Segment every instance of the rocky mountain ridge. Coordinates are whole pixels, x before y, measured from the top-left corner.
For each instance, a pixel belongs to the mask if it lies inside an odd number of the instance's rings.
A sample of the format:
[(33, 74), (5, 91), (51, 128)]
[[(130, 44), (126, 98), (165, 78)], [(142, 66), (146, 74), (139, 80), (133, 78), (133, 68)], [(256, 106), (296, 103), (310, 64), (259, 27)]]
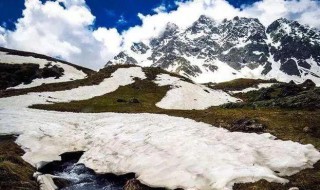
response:
[(203, 83), (210, 82), (221, 82), (239, 78), (256, 78), (269, 79), (274, 78), (278, 80), (288, 82), (292, 80), (296, 82), (302, 82), (307, 79), (312, 79), (315, 83), (320, 84), (320, 32), (308, 26), (302, 25), (295, 21), (292, 21), (282, 18), (275, 21), (267, 27), (261, 24), (259, 20), (254, 18), (250, 18), (236, 17), (231, 20), (225, 20), (219, 23), (206, 16), (200, 16), (200, 18), (185, 30), (180, 28), (173, 23), (168, 23), (164, 31), (156, 38), (151, 39), (148, 43), (144, 42), (133, 43), (130, 49), (121, 52), (106, 64), (108, 65), (117, 64), (136, 64), (142, 66), (160, 67), (168, 71), (178, 73), (188, 77), (197, 82)]

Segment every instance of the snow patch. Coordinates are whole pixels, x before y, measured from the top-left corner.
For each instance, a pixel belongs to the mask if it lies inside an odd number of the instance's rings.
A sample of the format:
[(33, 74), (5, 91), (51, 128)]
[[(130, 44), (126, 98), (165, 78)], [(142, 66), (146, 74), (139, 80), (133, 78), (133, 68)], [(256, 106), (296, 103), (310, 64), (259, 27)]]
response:
[(26, 109), (17, 110), (0, 109), (0, 132), (6, 134), (20, 134), (16, 141), (26, 152), (23, 158), (34, 166), (41, 165), (46, 162), (60, 159), (59, 155), (64, 152), (77, 151), (85, 151), (79, 162), (99, 173), (111, 173), (120, 174), (135, 172), (139, 180), (146, 185), (158, 187), (208, 190), (210, 189), (231, 190), (234, 183), (252, 182), (265, 179), (271, 182), (284, 183), (288, 181), (279, 176), (291, 175), (305, 168), (309, 168), (320, 159), (320, 153), (311, 145), (303, 145), (290, 141), (273, 140), (269, 135), (262, 135), (237, 132), (232, 132), (206, 124), (187, 119), (155, 114), (129, 114), (107, 113), (94, 114), (82, 113), (65, 113)]
[(18, 89), (35, 87), (44, 84), (63, 82), (74, 80), (82, 79), (88, 76), (85, 73), (80, 70), (79, 70), (72, 66), (68, 65), (64, 63), (52, 61), (44, 59), (36, 58), (29, 56), (10, 55), (4, 52), (0, 52), (0, 63), (15, 64), (21, 64), (25, 63), (38, 64), (40, 69), (46, 67), (44, 66), (50, 63), (52, 66), (55, 65), (64, 69), (64, 74), (60, 77), (57, 79), (54, 77), (47, 78), (43, 79), (35, 79), (29, 84), (21, 84), (17, 86), (9, 88), (12, 89)]
[(233, 94), (240, 93), (246, 93), (252, 91), (256, 91), (262, 88), (268, 88), (275, 84), (276, 83), (261, 83), (259, 84), (255, 87), (251, 87), (243, 89), (244, 90), (236, 91), (228, 91)]
[(171, 89), (167, 93), (165, 97), (159, 102), (155, 105), (164, 109), (169, 109), (190, 110), (195, 109), (200, 110), (208, 108), (212, 106), (216, 106), (231, 102), (236, 102), (241, 100), (232, 97), (221, 90), (213, 90), (202, 85), (186, 82), (177, 77), (173, 77), (167, 74), (159, 74), (154, 82), (160, 86), (170, 85)]
[(60, 102), (67, 102), (72, 101), (89, 99), (94, 97), (99, 96), (112, 92), (116, 90), (121, 86), (123, 86), (134, 83), (134, 78), (146, 79), (145, 72), (143, 72), (141, 67), (131, 67), (129, 68), (119, 68), (112, 74), (110, 78), (104, 79), (101, 83), (97, 85), (87, 86), (82, 86), (70, 90), (50, 92), (31, 93), (24, 95), (16, 96), (5, 98), (0, 99), (0, 108), (16, 108), (27, 107), (33, 104), (44, 104)]

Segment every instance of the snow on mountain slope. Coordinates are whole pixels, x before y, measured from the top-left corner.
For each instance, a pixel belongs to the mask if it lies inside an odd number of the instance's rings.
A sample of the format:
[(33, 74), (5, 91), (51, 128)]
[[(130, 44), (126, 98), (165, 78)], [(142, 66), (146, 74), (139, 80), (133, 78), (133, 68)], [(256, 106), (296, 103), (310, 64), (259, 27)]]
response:
[(236, 102), (240, 100), (231, 96), (225, 92), (221, 90), (213, 90), (204, 86), (183, 81), (181, 78), (173, 77), (167, 74), (159, 74), (154, 82), (161, 86), (170, 85), (171, 89), (167, 93), (165, 97), (159, 102), (155, 105), (164, 109), (192, 110), (193, 109), (199, 110), (208, 108), (212, 106), (216, 106), (231, 102)]
[[(38, 86), (42, 84), (54, 83), (63, 82), (80, 79), (86, 78), (89, 70), (81, 67), (73, 65), (66, 62), (62, 61), (42, 55), (26, 52), (19, 51), (0, 48), (0, 66), (5, 67), (2, 71), (6, 70), (13, 75), (22, 70), (24, 70), (16, 67), (25, 65), (29, 65), (33, 66), (28, 73), (23, 73), (24, 76), (20, 76), (20, 78), (25, 77), (25, 81), (21, 81), (13, 84), (19, 84), (12, 87), (12, 89), (27, 88)], [(17, 71), (13, 70), (14, 67)], [(26, 74), (29, 75), (31, 76), (26, 76)], [(9, 66), (5, 65), (9, 64)]]
[(279, 19), (273, 22), (270, 26), (266, 27), (261, 24), (258, 19), (238, 17), (218, 23), (205, 16), (200, 16), (200, 18), (191, 26), (186, 29), (181, 29), (173, 23), (169, 23), (162, 34), (148, 42), (139, 42), (135, 43), (129, 48), (120, 53), (108, 62), (106, 66), (112, 64), (137, 64), (141, 66), (147, 66), (160, 67), (168, 71), (178, 73), (187, 77), (199, 83), (216, 82), (222, 82), (240, 78), (269, 79), (274, 78), (279, 81), (288, 82), (291, 80), (300, 83), (307, 79), (310, 79), (320, 86), (320, 34), (318, 30), (302, 25), (297, 22), (284, 19)]
[(119, 68), (112, 74), (110, 78), (104, 79), (101, 83), (97, 85), (87, 86), (82, 86), (70, 90), (50, 92), (31, 93), (24, 95), (16, 96), (5, 98), (0, 98), (0, 108), (21, 108), (29, 106), (33, 104), (42, 104), (58, 102), (65, 102), (88, 99), (94, 97), (103, 95), (117, 90), (120, 86), (124, 86), (129, 84), (134, 83), (134, 78), (146, 79), (145, 74), (140, 67), (131, 67), (129, 68)]
[[(34, 104), (48, 104), (60, 102), (66, 102), (84, 100), (103, 95), (114, 91), (120, 87), (131, 84), (135, 82), (134, 78), (147, 79), (143, 70), (141, 67), (132, 66), (128, 68), (119, 68), (112, 74), (110, 78), (105, 78), (100, 84), (89, 86), (82, 86), (68, 90), (49, 92), (34, 92), (23, 95), (4, 98), (0, 99), (0, 108), (7, 107), (27, 107)], [(169, 74), (159, 74), (154, 82), (160, 86), (170, 86), (171, 88), (163, 99), (155, 105), (164, 109), (169, 109), (190, 110), (195, 109), (199, 110), (208, 108), (212, 106), (218, 106), (226, 103), (239, 101), (241, 101), (220, 90), (213, 90), (202, 85), (192, 83), (188, 81), (184, 81), (183, 78), (170, 76)]]
[(206, 124), (187, 119), (156, 114), (129, 114), (107, 113), (96, 114), (51, 112), (40, 110), (22, 109), (18, 110), (6, 109), (0, 109), (0, 130), (2, 134), (19, 134), (17, 142), (26, 152), (22, 158), (35, 166), (40, 166), (47, 162), (60, 159), (59, 155), (65, 152), (76, 151), (85, 151), (79, 162), (99, 173), (109, 173), (122, 174), (134, 172), (139, 180), (146, 185), (157, 187), (210, 190), (208, 189), (231, 190), (234, 183), (253, 182), (262, 179), (272, 182), (284, 183), (288, 181), (279, 176), (291, 175), (305, 168), (309, 168), (320, 159), (320, 153), (311, 145), (303, 145), (290, 141), (275, 140), (270, 134), (256, 134), (250, 133), (232, 132)]
[(262, 88), (266, 88), (270, 87), (275, 84), (277, 83), (262, 83), (260, 84), (259, 84), (255, 87), (251, 87), (243, 89), (244, 90), (233, 91), (229, 91), (229, 93), (233, 94), (240, 93), (244, 93), (252, 91), (254, 91), (258, 90)]

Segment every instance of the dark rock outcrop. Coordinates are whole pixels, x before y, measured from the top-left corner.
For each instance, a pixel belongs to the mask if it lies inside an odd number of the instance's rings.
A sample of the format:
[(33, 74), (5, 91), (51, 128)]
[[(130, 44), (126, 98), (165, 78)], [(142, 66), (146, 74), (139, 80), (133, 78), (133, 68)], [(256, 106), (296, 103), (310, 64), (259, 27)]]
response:
[[(125, 51), (120, 53), (113, 60), (109, 61), (107, 65), (114, 64), (140, 64), (135, 60), (141, 60), (141, 54), (148, 55), (143, 62), (150, 64), (149, 66), (162, 68), (169, 71), (178, 73), (192, 78), (196, 78), (202, 74), (208, 72), (214, 75), (220, 67), (224, 68), (229, 67), (241, 72), (242, 68), (248, 68), (252, 70), (262, 67), (261, 72), (254, 77), (261, 77), (267, 74), (274, 69), (279, 72), (289, 76), (294, 76), (304, 78), (316, 77), (320, 78), (320, 73), (315, 68), (320, 67), (320, 32), (308, 26), (302, 25), (295, 21), (291, 21), (283, 18), (275, 21), (266, 28), (262, 25), (258, 19), (252, 18), (236, 17), (230, 20), (225, 19), (222, 23), (218, 23), (206, 16), (202, 16), (189, 27), (183, 30), (173, 23), (168, 23), (163, 32), (157, 37), (150, 40), (149, 44), (139, 43), (133, 43), (129, 53)], [(215, 63), (218, 61), (224, 62), (226, 66)]]
[(245, 132), (250, 133), (262, 133), (266, 130), (266, 126), (257, 122), (256, 120), (248, 119), (244, 118), (246, 119), (240, 119), (233, 123), (229, 129), (231, 131)]
[(61, 77), (64, 73), (64, 69), (56, 65), (50, 66), (52, 65), (48, 64), (43, 68), (39, 68), (39, 64), (32, 64), (28, 63), (24, 64), (12, 64), (0, 63), (0, 90), (15, 86), (21, 84), (27, 84), (31, 83), (34, 79), (41, 78), (46, 78), (53, 77), (57, 79), (57, 78)]

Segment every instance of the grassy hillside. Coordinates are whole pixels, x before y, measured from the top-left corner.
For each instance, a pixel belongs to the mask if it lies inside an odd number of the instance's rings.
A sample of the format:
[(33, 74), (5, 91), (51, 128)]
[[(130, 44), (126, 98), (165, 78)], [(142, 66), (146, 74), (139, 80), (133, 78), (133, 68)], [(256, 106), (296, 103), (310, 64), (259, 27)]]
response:
[(24, 161), (21, 157), (24, 153), (20, 147), (14, 143), (15, 138), (11, 136), (0, 136), (0, 190), (33, 190), (38, 189), (38, 185), (32, 177), (35, 170), (32, 166)]
[[(136, 82), (130, 85), (119, 87), (116, 91), (97, 97), (86, 100), (42, 105), (33, 105), (32, 108), (49, 110), (79, 112), (109, 112), (132, 113), (154, 113), (189, 118), (195, 120), (230, 129), (240, 120), (254, 120), (267, 127), (261, 132), (268, 132), (283, 140), (290, 140), (304, 144), (313, 144), (316, 148), (320, 149), (320, 110), (280, 109), (282, 108), (264, 107), (259, 108), (251, 107), (243, 107), (226, 109), (222, 107), (214, 107), (204, 110), (190, 110), (186, 111), (180, 110), (163, 110), (154, 105), (163, 98), (170, 87), (166, 86), (159, 87), (152, 82), (159, 73), (163, 73), (162, 69), (154, 68), (142, 68), (146, 74), (147, 79), (141, 80), (136, 78)], [(258, 182), (250, 184), (238, 184), (233, 188), (245, 190), (250, 189), (262, 189), (266, 190), (283, 189), (287, 189), (291, 187), (299, 187), (300, 190), (303, 189), (313, 190), (320, 189), (320, 163), (317, 163), (314, 169), (308, 169), (286, 178), (291, 181), (286, 185), (271, 183), (262, 180)], [(108, 77), (119, 66), (107, 68), (87, 79), (65, 83), (60, 86), (53, 84), (48, 86), (50, 91), (54, 91), (58, 89), (67, 89), (83, 85), (96, 84), (103, 80), (104, 77)], [(250, 80), (248, 85), (241, 85), (247, 87), (254, 83), (257, 84), (262, 81), (254, 82)], [(41, 86), (32, 91), (42, 91)], [(228, 85), (228, 88), (233, 85)]]
[(209, 84), (205, 84), (213, 89), (218, 89), (228, 91), (236, 91), (245, 89), (250, 87), (254, 87), (262, 83), (277, 83), (277, 81), (275, 80), (270, 80), (254, 79), (238, 78), (240, 79), (236, 79), (229, 81), (216, 84), (208, 83)]
[(90, 75), (96, 72), (92, 70), (75, 64), (73, 64), (69, 62), (58, 59), (44, 55), (30, 52), (17, 50), (10, 49), (2, 47), (0, 47), (0, 51), (3, 52), (5, 52), (10, 55), (15, 55), (19, 56), (32, 57), (41, 59), (45, 59), (49, 61), (58, 62), (59, 62), (72, 66), (81, 71), (87, 74), (88, 75)]

